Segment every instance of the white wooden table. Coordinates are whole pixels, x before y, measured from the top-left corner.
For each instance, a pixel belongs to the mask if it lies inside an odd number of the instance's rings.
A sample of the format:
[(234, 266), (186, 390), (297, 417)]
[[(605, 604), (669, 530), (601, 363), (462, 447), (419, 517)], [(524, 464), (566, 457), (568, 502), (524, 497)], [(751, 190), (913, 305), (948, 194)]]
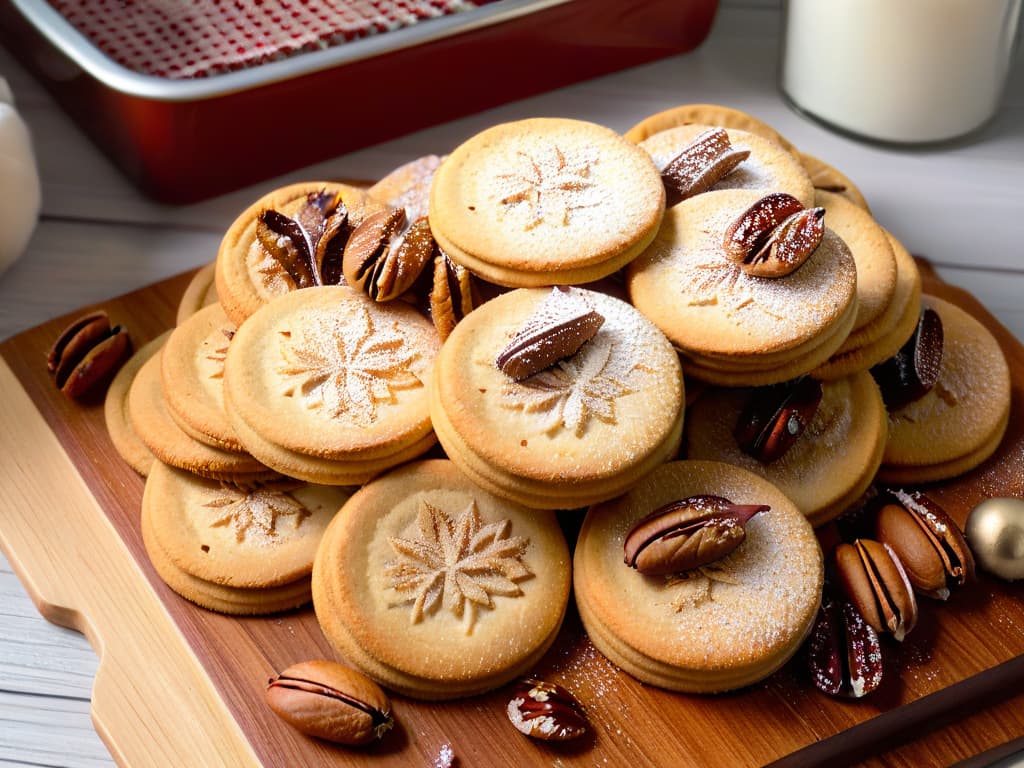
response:
[[(0, 66), (33, 133), (43, 182), (44, 206), (40, 223), (22, 259), (0, 278), (0, 340), (79, 306), (112, 297), (208, 262), (214, 257), (221, 235), (238, 212), (267, 190), (290, 181), (321, 178), (376, 178), (405, 161), (424, 154), (445, 152), (473, 133), (496, 122), (530, 116), (555, 115), (592, 120), (623, 131), (647, 115), (681, 103), (717, 102), (741, 108), (769, 122), (799, 147), (843, 170), (862, 188), (877, 218), (915, 253), (929, 256), (945, 279), (974, 293), (1019, 339), (1024, 337), (1024, 56), (1018, 55), (1000, 117), (971, 143), (941, 150), (899, 151), (858, 143), (828, 132), (787, 109), (776, 88), (779, 14), (772, 1), (724, 3), (709, 40), (697, 51), (497, 108), (338, 158), (219, 198), (186, 207), (167, 207), (142, 198), (1, 47)], [(4, 558), (0, 554), (0, 766), (109, 766), (114, 764), (89, 719), (90, 689), (98, 661), (83, 636), (43, 621)], [(1024, 764), (1023, 755), (998, 763), (1003, 766)]]

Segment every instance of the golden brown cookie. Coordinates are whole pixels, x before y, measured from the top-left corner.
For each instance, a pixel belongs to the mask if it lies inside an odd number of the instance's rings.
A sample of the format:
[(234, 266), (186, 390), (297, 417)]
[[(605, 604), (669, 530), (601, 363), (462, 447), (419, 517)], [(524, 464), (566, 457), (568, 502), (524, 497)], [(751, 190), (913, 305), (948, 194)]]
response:
[(247, 482), (271, 477), (278, 474), (248, 454), (229, 451), (202, 443), (184, 432), (170, 414), (163, 393), (161, 378), (161, 356), (158, 352), (141, 366), (131, 385), (128, 396), (127, 412), (135, 432), (157, 459), (172, 466), (208, 478)]
[(346, 286), (326, 286), (291, 292), (262, 307), (237, 330), (227, 351), (224, 378), (225, 405), (232, 427), (247, 450), (280, 473), (318, 483), (346, 485), (359, 484), (390, 467), (420, 455), (435, 442), (429, 416), (428, 385), (439, 341), (430, 321), (404, 302), (379, 303)]
[(186, 433), (203, 443), (235, 452), (246, 451), (229, 423), (223, 404), (223, 383), (224, 364), (229, 344), (237, 326), (227, 318), (219, 303), (205, 307), (187, 318), (173, 330), (164, 347), (161, 357), (161, 374), (164, 397), (171, 416)]
[[(795, 197), (806, 207), (815, 206), (814, 195), (815, 191), (809, 175), (794, 155), (778, 144), (754, 133), (735, 128), (727, 128), (726, 133), (733, 150), (751, 153), (734, 170), (723, 178), (709, 190), (730, 189), (745, 189), (758, 191), (763, 195), (775, 192), (785, 192)], [(657, 169), (663, 169), (692, 142), (713, 126), (694, 123), (675, 127), (657, 133), (640, 142), (640, 146), (650, 153)]]
[(204, 307), (218, 302), (219, 298), (216, 291), (215, 278), (216, 262), (214, 261), (201, 268), (196, 272), (186, 288), (179, 303), (176, 318), (176, 324), (180, 324), (186, 319)]
[(840, 195), (870, 213), (870, 209), (864, 196), (856, 185), (844, 174), (837, 169), (816, 157), (797, 150), (796, 155), (802, 165), (811, 178), (814, 187), (819, 190)]
[(653, 238), (664, 211), (665, 191), (659, 175), (648, 154), (606, 127), (569, 119), (538, 118), (495, 126), (475, 135), (454, 150), (435, 173), (430, 198), (430, 225), (437, 243), (454, 261), (497, 285), (525, 287), (588, 282), (609, 275), (637, 256)]
[(647, 117), (628, 130), (624, 135), (628, 140), (638, 143), (659, 132), (682, 125), (698, 124), (740, 129), (758, 135), (783, 147), (788, 151), (795, 151), (794, 146), (768, 124), (749, 114), (733, 108), (712, 104), (687, 104), (671, 108)]
[(140, 475), (146, 476), (155, 457), (139, 436), (132, 424), (128, 411), (128, 396), (133, 382), (140, 368), (155, 354), (161, 349), (170, 333), (169, 330), (140, 347), (118, 371), (107, 390), (104, 403), (104, 414), (106, 427), (111, 440), (120, 456)]
[[(806, 518), (778, 488), (750, 471), (718, 462), (688, 461), (665, 464), (623, 496), (590, 509), (579, 534), (574, 557), (574, 593), (582, 622), (593, 644), (616, 665), (645, 683), (680, 691), (710, 693), (743, 687), (768, 677), (796, 653), (813, 624), (821, 597), (823, 569), (821, 549)], [(745, 524), (746, 537), (739, 547), (721, 559), (690, 571), (664, 576), (647, 576), (624, 564), (624, 541), (632, 526), (661, 506), (697, 495), (717, 495), (737, 504), (769, 505), (771, 510), (758, 513)]]
[(383, 204), (370, 197), (365, 190), (334, 182), (323, 181), (293, 184), (274, 190), (257, 200), (239, 215), (231, 225), (222, 240), (216, 260), (215, 285), (219, 300), (229, 318), (238, 325), (269, 300), (295, 289), (295, 283), (283, 268), (259, 242), (256, 234), (258, 217), (266, 210), (273, 210), (289, 217), (295, 216), (309, 196), (323, 192), (339, 194), (347, 211), (349, 224), (354, 227), (370, 213), (383, 209)]
[(259, 614), (288, 609), (311, 601), (310, 576), (316, 551), (325, 528), (350, 495), (341, 489), (282, 479), (263, 484), (240, 485), (207, 480), (156, 461), (147, 480), (142, 506), (144, 544), (158, 573), (177, 593), (201, 606), (226, 613)]
[(998, 342), (982, 324), (961, 308), (937, 297), (925, 295), (922, 300), (923, 306), (933, 308), (941, 317), (944, 339), (941, 366), (937, 384), (923, 397), (890, 413), (889, 438), (878, 478), (890, 483), (921, 483), (947, 479), (968, 471), (979, 465), (997, 449), (1008, 423), (1011, 398), (1009, 368)]
[[(704, 369), (720, 368), (762, 375), (770, 371), (785, 372), (790, 379), (824, 362), (844, 342), (843, 325), (851, 322), (849, 312), (855, 296), (857, 276), (854, 259), (843, 241), (828, 229), (816, 251), (795, 271), (781, 278), (752, 277), (724, 255), (724, 233), (762, 194), (745, 190), (723, 190), (687, 199), (668, 211), (655, 242), (625, 271), (631, 302), (660, 328), (693, 366), (684, 368), (699, 378)], [(800, 359), (811, 367), (791, 372), (782, 366)], [(743, 379), (729, 382), (742, 385)]]
[(816, 528), (839, 515), (861, 496), (871, 483), (881, 462), (887, 435), (887, 415), (878, 387), (869, 373), (861, 372), (846, 379), (823, 383), (821, 403), (799, 438), (781, 457), (766, 463), (744, 451), (738, 444), (735, 435), (740, 416), (752, 398), (758, 398), (760, 389), (707, 389), (697, 405), (688, 411), (686, 441), (688, 458), (721, 461), (747, 469), (769, 480), (791, 499)]
[(562, 532), (554, 516), (530, 510), (479, 489), (449, 461), (435, 460), (410, 464), (377, 478), (354, 494), (327, 530), (317, 555), (313, 573), (314, 608), (324, 635), (346, 661), (391, 690), (420, 699), (447, 699), (472, 695), (501, 685), (532, 668), (557, 636), (568, 601), (571, 578), (570, 558)]
[[(676, 452), (681, 437), (684, 391), (677, 355), (657, 328), (627, 303), (603, 294), (577, 289), (519, 289), (488, 301), (465, 318), (445, 342), (437, 361), (431, 397), (431, 416), (440, 441), (450, 458), (482, 487), (528, 506), (545, 509), (574, 508), (617, 495)], [(583, 302), (604, 319), (597, 333), (576, 352), (539, 372), (517, 381), (498, 367), (497, 358), (530, 319), (548, 310), (555, 312), (567, 302)]]
[(367, 189), (367, 193), (373, 198), (395, 208), (405, 208), (407, 221), (412, 222), (428, 214), (430, 190), (434, 174), (444, 158), (434, 155), (427, 155), (405, 163), (389, 173)]

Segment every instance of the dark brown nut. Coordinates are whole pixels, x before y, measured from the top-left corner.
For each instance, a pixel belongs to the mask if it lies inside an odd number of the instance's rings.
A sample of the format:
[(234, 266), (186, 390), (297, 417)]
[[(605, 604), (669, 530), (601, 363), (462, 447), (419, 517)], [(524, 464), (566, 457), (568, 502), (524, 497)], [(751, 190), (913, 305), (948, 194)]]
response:
[(836, 547), (834, 556), (837, 575), (847, 597), (873, 628), (880, 633), (890, 632), (899, 642), (916, 626), (918, 608), (913, 588), (898, 558), (888, 545), (869, 539), (857, 539), (853, 544), (843, 543)]
[(464, 267), (453, 262), (439, 247), (435, 256), (432, 288), (429, 299), (431, 317), (441, 340), (446, 340), (456, 326), (476, 305), (475, 293), (471, 273)]
[(790, 274), (800, 267), (816, 250), (823, 239), (825, 208), (817, 207), (803, 210), (793, 214), (784, 220), (774, 229), (761, 247), (741, 263), (741, 269), (749, 275), (767, 278), (779, 278)]
[(125, 360), (130, 356), (132, 349), (130, 338), (126, 330), (120, 325), (111, 327), (107, 313), (101, 310), (84, 316), (74, 321), (59, 335), (47, 356), (47, 368), (54, 375), (56, 385), (61, 392), (72, 399), (84, 399), (108, 384)]
[(759, 252), (777, 226), (791, 216), (804, 210), (804, 206), (794, 197), (786, 193), (771, 193), (757, 201), (730, 225), (726, 230), (723, 237), (723, 248), (728, 259), (738, 262), (744, 262)]
[(320, 285), (338, 284), (342, 281), (341, 268), (342, 251), (351, 231), (348, 220), (348, 212), (340, 194), (322, 191), (318, 193), (310, 193), (293, 218), (270, 209), (261, 212), (257, 219), (256, 236), (263, 248), (279, 263), (299, 289)]
[(932, 308), (922, 308), (917, 326), (912, 336), (894, 356), (872, 368), (871, 373), (878, 384), (888, 410), (897, 410), (922, 397), (934, 387), (940, 374), (944, 342), (944, 334), (941, 318)]
[(733, 148), (726, 131), (721, 128), (713, 128), (699, 135), (665, 166), (661, 173), (662, 180), (666, 190), (666, 206), (671, 207), (685, 199), (707, 191), (736, 168), (750, 154), (749, 150), (737, 150)]
[(515, 685), (512, 696), (507, 706), (507, 715), (517, 730), (528, 736), (542, 740), (563, 741), (578, 738), (587, 732), (588, 722), (584, 709), (573, 695), (563, 687), (534, 678), (524, 678)]
[(418, 219), (403, 233), (405, 218), (404, 209), (398, 208), (378, 212), (367, 217), (353, 232), (345, 248), (342, 266), (347, 284), (363, 291), (375, 301), (389, 301), (399, 297), (411, 288), (437, 250), (426, 216)]
[(963, 585), (974, 578), (974, 558), (962, 533), (956, 524), (937, 503), (927, 496), (917, 491), (892, 490), (886, 495), (893, 501), (879, 508), (876, 519), (876, 536), (878, 540), (890, 546), (902, 563), (911, 583), (920, 594), (942, 600), (947, 599), (952, 589)]
[(859, 698), (876, 690), (882, 682), (884, 667), (881, 647), (877, 633), (850, 602), (835, 600), (826, 596), (820, 609), (809, 640), (808, 662), (814, 684), (821, 691), (832, 696)]
[(379, 686), (361, 673), (334, 662), (317, 660), (295, 664), (268, 682), (266, 700), (271, 709), (284, 720), (305, 734), (345, 745), (363, 745), (381, 737), (394, 725), (389, 699)]
[(556, 287), (527, 319), (525, 323), (495, 359), (496, 366), (512, 379), (519, 381), (546, 369), (558, 361), (572, 356), (588, 341), (596, 335), (604, 322), (604, 317), (590, 307), (580, 294), (563, 287)]
[(707, 495), (698, 495), (664, 505), (636, 523), (626, 536), (624, 543), (624, 563), (647, 576), (665, 575), (691, 570), (723, 558), (737, 548), (745, 538), (745, 525), (753, 515), (771, 509), (766, 505), (737, 505), (722, 497)]
[(734, 431), (734, 437), (742, 450), (763, 463), (770, 463), (779, 459), (790, 449), (809, 426), (820, 404), (823, 394), (820, 382), (808, 376), (786, 382), (754, 389), (739, 416)]

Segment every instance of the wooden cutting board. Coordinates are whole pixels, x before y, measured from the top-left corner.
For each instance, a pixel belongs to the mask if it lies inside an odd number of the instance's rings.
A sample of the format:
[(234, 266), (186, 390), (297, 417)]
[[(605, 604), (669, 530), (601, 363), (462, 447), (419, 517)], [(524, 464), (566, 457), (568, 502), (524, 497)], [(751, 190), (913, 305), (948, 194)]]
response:
[[(276, 718), (263, 703), (267, 678), (295, 661), (333, 656), (310, 609), (264, 618), (234, 619), (198, 609), (166, 588), (152, 570), (141, 543), (138, 520), (144, 482), (118, 457), (106, 433), (101, 405), (72, 404), (56, 391), (45, 369), (46, 350), (70, 318), (59, 318), (0, 343), (0, 544), (45, 618), (86, 633), (101, 658), (93, 696), (93, 722), (119, 764), (133, 768), (196, 766), (435, 766), (450, 748), (458, 765), (663, 766), (691, 763), (704, 766), (799, 765), (859, 761), (892, 766), (946, 765), (982, 753), (988, 760), (1024, 742), (1024, 587), (984, 577), (943, 604), (923, 600), (920, 624), (903, 645), (888, 644), (894, 660), (883, 690), (857, 703), (830, 699), (812, 687), (800, 657), (763, 683), (728, 695), (699, 696), (670, 693), (639, 684), (607, 662), (589, 643), (572, 608), (557, 641), (535, 672), (574, 691), (589, 711), (593, 734), (579, 742), (555, 747), (523, 738), (506, 720), (507, 689), (461, 701), (433, 704), (398, 698), (393, 703), (398, 726), (381, 743), (364, 750), (348, 750), (305, 738)], [(1002, 345), (1013, 374), (1013, 406), (1009, 431), (995, 459), (968, 475), (928, 490), (961, 524), (972, 507), (989, 496), (1024, 496), (1024, 348), (970, 294), (944, 283), (923, 263), (927, 291), (960, 304), (989, 327)], [(102, 304), (114, 320), (127, 324), (138, 346), (171, 326), (188, 273)], [(565, 520), (570, 535), (577, 520)]]

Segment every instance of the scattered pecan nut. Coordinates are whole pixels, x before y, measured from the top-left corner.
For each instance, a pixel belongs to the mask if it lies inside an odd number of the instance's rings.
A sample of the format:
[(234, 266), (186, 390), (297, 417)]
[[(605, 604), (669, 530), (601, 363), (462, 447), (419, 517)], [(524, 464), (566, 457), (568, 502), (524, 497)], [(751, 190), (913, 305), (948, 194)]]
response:
[(515, 684), (512, 696), (507, 706), (507, 714), (514, 727), (525, 735), (542, 740), (563, 741), (577, 738), (587, 733), (588, 723), (584, 709), (575, 697), (567, 690), (561, 686), (533, 678), (524, 678)]
[(745, 452), (766, 464), (778, 460), (790, 449), (809, 426), (820, 404), (823, 394), (821, 383), (807, 375), (787, 382), (754, 389), (738, 418), (734, 430), (734, 436), (739, 447)]
[(475, 292), (471, 273), (464, 267), (452, 261), (439, 247), (435, 256), (432, 287), (429, 298), (430, 314), (441, 341), (446, 340), (456, 326), (476, 305)]
[(507, 345), (499, 353), (495, 360), (497, 367), (517, 382), (549, 367), (558, 361), (572, 356), (588, 341), (596, 335), (604, 322), (604, 316), (592, 309), (579, 293), (565, 287), (555, 287), (549, 295), (542, 301)]
[(877, 690), (883, 680), (884, 666), (881, 646), (877, 633), (850, 602), (825, 597), (809, 638), (808, 662), (814, 684), (821, 691), (832, 696), (858, 698)]
[(936, 310), (926, 307), (921, 310), (918, 323), (912, 336), (894, 356), (872, 368), (871, 373), (878, 384), (888, 409), (897, 410), (922, 397), (934, 387), (940, 374), (944, 342), (944, 333), (941, 319)]
[(824, 208), (805, 209), (797, 199), (786, 193), (772, 193), (758, 200), (729, 226), (723, 236), (723, 247), (727, 258), (737, 262), (746, 273), (756, 277), (777, 278), (790, 274), (800, 267), (818, 248), (824, 235)]
[(965, 538), (957, 525), (935, 501), (918, 491), (892, 490), (887, 495), (890, 503), (883, 504), (878, 511), (876, 519), (876, 537), (895, 552), (903, 566), (911, 583), (920, 594), (943, 600), (947, 599), (951, 590), (973, 579), (974, 573), (974, 558)]
[(345, 745), (363, 745), (380, 738), (394, 725), (389, 699), (376, 683), (354, 670), (331, 661), (308, 661), (293, 665), (268, 682), (266, 700), (271, 709), (280, 717), (305, 734)]
[(846, 595), (869, 624), (879, 633), (890, 632), (896, 640), (901, 641), (916, 625), (918, 610), (914, 590), (898, 557), (888, 545), (869, 539), (857, 539), (853, 544), (841, 543), (836, 547), (834, 555), (835, 568)]
[(345, 247), (342, 265), (345, 278), (349, 285), (363, 291), (377, 302), (389, 301), (399, 297), (411, 288), (435, 254), (436, 246), (426, 217), (417, 219), (403, 232), (406, 216), (403, 208), (380, 211), (367, 217), (352, 233)]
[(737, 505), (725, 498), (709, 495), (698, 495), (664, 505), (636, 523), (627, 534), (624, 543), (624, 563), (647, 576), (665, 575), (694, 569), (725, 557), (739, 546), (746, 537), (745, 525), (753, 515), (771, 509), (766, 505)]
[(723, 128), (716, 127), (700, 134), (666, 165), (660, 174), (666, 190), (666, 206), (671, 207), (685, 199), (707, 191), (736, 168), (750, 154), (749, 150), (737, 150), (732, 147), (728, 134)]
[(341, 269), (342, 252), (351, 230), (348, 219), (348, 212), (340, 193), (321, 192), (309, 194), (294, 216), (289, 217), (273, 209), (263, 210), (257, 218), (256, 236), (263, 248), (279, 263), (299, 289), (320, 285), (332, 285), (342, 282)]
[(109, 383), (116, 372), (131, 353), (132, 347), (129, 335), (121, 325), (111, 326), (107, 313), (101, 310), (83, 316), (75, 320), (58, 336), (47, 356), (47, 369), (54, 377), (56, 385), (61, 392), (72, 399), (82, 399), (93, 394)]

